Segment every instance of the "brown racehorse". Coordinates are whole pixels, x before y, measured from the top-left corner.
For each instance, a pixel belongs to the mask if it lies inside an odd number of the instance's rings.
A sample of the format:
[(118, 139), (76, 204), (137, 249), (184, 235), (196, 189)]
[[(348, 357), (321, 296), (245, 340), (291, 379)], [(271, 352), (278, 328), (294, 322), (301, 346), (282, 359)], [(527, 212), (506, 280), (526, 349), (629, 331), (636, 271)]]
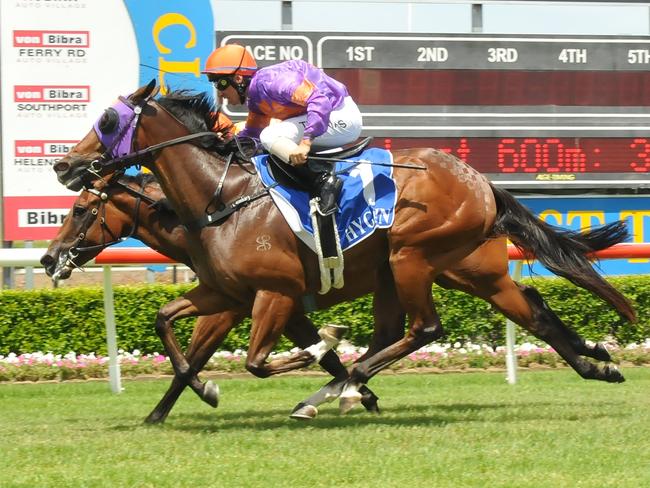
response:
[[(264, 377), (302, 367), (316, 359), (310, 350), (267, 362), (267, 358), (291, 316), (302, 309), (301, 296), (316, 292), (320, 281), (315, 256), (291, 231), (269, 198), (250, 198), (246, 209), (236, 206), (243, 196), (260, 195), (264, 192), (250, 164), (238, 156), (226, 176), (227, 161), (234, 150), (221, 144), (222, 156), (188, 141), (189, 129), (160, 102), (151, 99), (155, 87), (153, 83), (136, 91), (127, 100), (133, 114), (123, 127), (135, 125), (132, 147), (143, 148), (127, 157), (115, 157), (111, 148), (104, 147), (94, 129), (54, 167), (60, 182), (75, 190), (101, 175), (108, 175), (122, 167), (140, 163), (152, 170), (183, 225), (188, 228), (188, 252), (201, 285), (161, 309), (155, 325), (179, 377), (193, 374), (173, 334), (173, 321), (183, 317), (212, 314), (229, 310), (244, 314), (252, 309), (252, 327), (246, 366), (253, 374)], [(387, 231), (379, 231), (346, 253), (345, 287), (316, 298), (320, 308), (375, 290), (375, 330), (395, 330), (394, 324), (407, 313), (408, 333), (393, 344), (394, 334), (376, 334), (367, 355), (352, 370), (342, 397), (342, 410), (346, 410), (360, 400), (358, 389), (383, 368), (444, 334), (432, 301), (431, 286), (438, 277), (482, 246), (490, 246), (498, 236), (508, 236), (513, 242), (531, 252), (552, 271), (601, 297), (628, 320), (636, 320), (634, 310), (626, 299), (594, 271), (586, 255), (592, 249), (573, 233), (556, 231), (535, 217), (508, 193), (491, 185), (484, 177), (455, 157), (432, 149), (413, 149), (393, 152), (394, 162), (424, 165), (427, 171), (394, 168), (397, 196), (394, 225)], [(531, 324), (535, 334), (553, 346), (584, 377), (616, 382), (623, 378), (614, 367), (593, 365), (579, 357), (573, 348), (562, 345), (566, 328), (557, 327), (558, 319), (535, 294), (516, 287), (504, 311), (514, 322)], [(215, 206), (215, 189), (220, 181), (218, 196), (236, 210), (226, 219), (219, 219), (216, 225), (203, 225)], [(492, 287), (485, 298), (496, 302), (501, 291)], [(599, 229), (591, 235), (608, 239), (608, 229)], [(263, 235), (271, 245), (260, 247), (257, 239)]]
[[(187, 241), (185, 228), (181, 226), (177, 216), (164, 205), (164, 194), (152, 175), (141, 174), (136, 177), (118, 175), (110, 181), (96, 180), (91, 191), (83, 191), (76, 200), (57, 235), (51, 242), (41, 261), (49, 276), (57, 275), (66, 280), (74, 267), (81, 266), (108, 246), (125, 237), (135, 237), (154, 249), (180, 262), (191, 264), (186, 251)], [(436, 280), (439, 285), (465, 291), (478, 297), (503, 296), (506, 300), (497, 299), (492, 301), (495, 307), (505, 312), (504, 304), (518, 285), (542, 304), (542, 298), (531, 288), (525, 288), (512, 282), (508, 274), (506, 246), (503, 239), (496, 239), (487, 242), (462, 261), (440, 275)], [(194, 372), (200, 370), (222, 341), (230, 327), (231, 319), (220, 314), (198, 319), (186, 356)], [(297, 345), (304, 348), (318, 341), (316, 329), (306, 318), (296, 317), (288, 322), (285, 332)], [(611, 359), (602, 345), (591, 346), (559, 321), (558, 326), (564, 333), (563, 338), (576, 353), (605, 361)], [(149, 421), (164, 421), (185, 384), (180, 378), (173, 383), (165, 397), (148, 417)], [(328, 352), (319, 363), (340, 382), (347, 378), (347, 372), (332, 352)], [(199, 389), (196, 385), (197, 379), (191, 378), (190, 384), (204, 400), (215, 406), (216, 388), (208, 382)], [(325, 399), (321, 396), (300, 402), (296, 415), (302, 418), (308, 413), (315, 415), (318, 405)], [(369, 410), (376, 410), (376, 399), (371, 392), (366, 392), (364, 403)], [(397, 323), (394, 340), (399, 340), (403, 325)], [(535, 327), (522, 322), (524, 328), (534, 332)]]
[[(118, 175), (109, 182), (99, 179), (90, 191), (85, 190), (78, 196), (57, 234), (40, 260), (47, 274), (62, 279), (67, 279), (74, 268), (81, 267), (107, 247), (129, 237), (137, 238), (148, 246), (177, 261), (192, 266), (186, 250), (187, 245), (186, 232), (174, 212), (166, 207), (164, 195), (152, 174), (141, 174), (136, 177)], [(229, 311), (199, 318), (193, 331), (186, 356), (194, 372), (200, 371), (232, 328), (245, 317)], [(146, 419), (150, 422), (159, 422), (165, 419), (187, 383), (207, 403), (214, 407), (218, 405), (218, 388), (210, 380), (203, 385), (194, 374), (190, 379), (176, 378), (161, 401)], [(305, 348), (320, 341), (316, 328), (306, 316), (293, 316), (287, 324), (284, 334), (299, 347)], [(334, 352), (328, 351), (318, 363), (338, 381), (346, 380), (349, 374)], [(363, 404), (369, 411), (378, 411), (376, 396), (367, 387), (364, 392)], [(316, 405), (306, 407), (304, 411), (315, 411)], [(294, 413), (295, 418), (304, 418), (300, 413)], [(310, 404), (301, 401), (301, 406)]]
[[(108, 182), (96, 180), (92, 191), (83, 191), (76, 200), (66, 219), (41, 260), (49, 276), (57, 275), (66, 280), (74, 267), (81, 266), (108, 246), (125, 237), (135, 237), (154, 249), (178, 261), (191, 264), (186, 251), (186, 230), (181, 226), (175, 213), (166, 209), (164, 195), (152, 175), (141, 174), (137, 177), (119, 176)], [(436, 279), (436, 283), (445, 287), (463, 290), (477, 296), (488, 296), (484, 290), (503, 289), (503, 296), (509, 297), (508, 289), (514, 289), (516, 285), (509, 279), (504, 239), (494, 239), (480, 247), (476, 251)], [(229, 330), (230, 319), (219, 314), (198, 319), (186, 356), (194, 371), (199, 371), (214, 352)], [(304, 348), (319, 340), (315, 328), (306, 318), (294, 317), (288, 322), (285, 332), (297, 345)], [(578, 354), (605, 361), (611, 360), (604, 347), (587, 345), (582, 338), (559, 322), (569, 346)], [(185, 385), (181, 378), (177, 378), (163, 399), (149, 416), (149, 421), (161, 421), (167, 416)], [(347, 372), (332, 352), (328, 352), (319, 363), (340, 382), (347, 377)], [(197, 389), (197, 379), (191, 378), (190, 384), (206, 402), (215, 406), (216, 388), (209, 382)], [(300, 402), (296, 415), (302, 419), (306, 413), (316, 414), (317, 407), (325, 398), (317, 397)], [(370, 410), (376, 410), (376, 398), (369, 390), (365, 395), (364, 404)], [(398, 319), (395, 324), (394, 336), (397, 341), (403, 326)], [(521, 288), (542, 303), (542, 298), (531, 288)], [(504, 310), (500, 300), (491, 302), (496, 308)], [(535, 331), (535, 327), (522, 323), (526, 329)], [(500, 246), (501, 252), (495, 250)]]

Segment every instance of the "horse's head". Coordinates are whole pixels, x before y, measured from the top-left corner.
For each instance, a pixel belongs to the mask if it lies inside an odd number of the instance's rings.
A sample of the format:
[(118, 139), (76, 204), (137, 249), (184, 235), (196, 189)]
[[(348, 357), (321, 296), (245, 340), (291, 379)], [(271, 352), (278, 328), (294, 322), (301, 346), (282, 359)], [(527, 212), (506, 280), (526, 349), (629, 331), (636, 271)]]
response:
[(83, 187), (89, 187), (100, 174), (108, 174), (102, 167), (102, 162), (130, 153), (132, 148), (137, 122), (142, 109), (147, 103), (158, 91), (154, 79), (149, 84), (140, 88), (126, 98), (121, 98), (111, 107), (107, 109), (95, 123), (92, 130), (65, 156), (53, 165), (59, 182), (74, 191), (78, 191)]
[[(75, 268), (81, 267), (107, 247), (135, 233), (139, 203), (133, 203), (131, 212), (120, 207), (114, 200), (126, 186), (114, 180), (96, 179), (91, 187), (83, 190), (75, 201), (58, 232), (40, 261), (49, 276), (54, 280), (67, 279)], [(136, 198), (129, 195), (129, 199), (135, 202)]]

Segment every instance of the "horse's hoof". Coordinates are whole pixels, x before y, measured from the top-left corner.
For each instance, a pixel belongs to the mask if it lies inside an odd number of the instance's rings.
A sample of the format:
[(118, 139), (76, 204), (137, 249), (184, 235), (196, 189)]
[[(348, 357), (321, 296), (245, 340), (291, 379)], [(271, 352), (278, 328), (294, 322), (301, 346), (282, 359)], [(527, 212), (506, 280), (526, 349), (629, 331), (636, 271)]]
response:
[(614, 365), (606, 365), (604, 368), (604, 372), (606, 376), (606, 381), (614, 383), (621, 383), (625, 381), (624, 376), (620, 372), (618, 368)]
[(202, 399), (208, 404), (214, 408), (217, 408), (219, 401), (219, 397), (220, 393), (219, 386), (209, 380), (205, 383), (204, 387)]
[(361, 402), (364, 407), (368, 412), (376, 414), (379, 414), (380, 412), (376, 398), (371, 399), (367, 399), (363, 398)]
[(316, 417), (318, 413), (318, 410), (314, 405), (304, 404), (300, 403), (294, 410), (289, 417), (298, 420), (310, 420)]
[(612, 360), (612, 359), (605, 345), (601, 343), (597, 343), (594, 347), (593, 352), (593, 358), (600, 361), (604, 361), (608, 362)]
[(329, 324), (321, 328), (318, 332), (318, 334), (329, 350), (337, 345), (344, 336), (348, 329), (347, 326), (333, 324)]
[(361, 403), (362, 395), (358, 392), (345, 392), (340, 396), (339, 403), (340, 414), (345, 414), (349, 412), (353, 408)]
[(146, 424), (153, 425), (160, 424), (165, 421), (165, 417), (157, 414), (153, 411), (150, 415), (145, 418), (144, 423)]
[(380, 412), (378, 405), (378, 397), (365, 385), (358, 389), (362, 396), (361, 402), (365, 409), (369, 412), (379, 414)]

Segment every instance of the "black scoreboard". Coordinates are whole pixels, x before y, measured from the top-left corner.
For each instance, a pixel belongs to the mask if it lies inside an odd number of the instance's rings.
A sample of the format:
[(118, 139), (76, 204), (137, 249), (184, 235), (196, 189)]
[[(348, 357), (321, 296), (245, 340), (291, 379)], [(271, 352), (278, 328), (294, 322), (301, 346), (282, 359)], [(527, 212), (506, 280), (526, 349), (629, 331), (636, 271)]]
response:
[[(217, 44), (238, 43), (249, 47), (261, 67), (290, 59), (300, 58), (315, 64), (346, 85), (360, 107), (364, 117), (364, 134), (375, 136), (375, 145), (396, 149), (407, 147), (434, 147), (453, 153), (498, 183), (513, 188), (613, 188), (637, 190), (650, 187), (650, 37), (628, 37), (489, 35), (431, 35), (303, 32), (231, 32), (217, 32)], [(245, 115), (240, 112), (227, 112), (235, 118)]]

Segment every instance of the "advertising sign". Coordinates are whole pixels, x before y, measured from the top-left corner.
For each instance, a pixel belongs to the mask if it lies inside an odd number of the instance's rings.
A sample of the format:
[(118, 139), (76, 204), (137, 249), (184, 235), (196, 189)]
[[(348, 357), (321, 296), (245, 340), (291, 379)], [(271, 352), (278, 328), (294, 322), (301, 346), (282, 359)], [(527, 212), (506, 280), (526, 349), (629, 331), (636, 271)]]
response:
[(55, 161), (67, 153), (88, 131), (98, 116), (120, 95), (126, 95), (155, 77), (164, 88), (163, 93), (169, 88), (184, 88), (204, 91), (210, 87), (200, 76), (200, 68), (214, 46), (214, 24), (209, 0), (192, 1), (170, 0), (163, 2), (152, 0), (70, 0), (65, 2), (46, 0), (17, 0), (0, 4), (0, 45), (3, 195), (4, 240), (32, 240), (53, 238), (76, 195), (58, 183), (52, 168)]
[[(544, 198), (523, 197), (518, 199), (548, 224), (577, 231), (604, 225), (620, 220), (626, 222), (631, 236), (631, 241), (637, 243), (650, 242), (650, 197), (634, 196), (619, 196), (615, 197), (574, 197)], [(650, 259), (644, 258), (630, 259), (604, 260), (598, 264), (600, 270), (606, 275), (648, 274), (650, 270)], [(548, 271), (536, 262), (532, 267), (532, 274), (543, 275), (551, 275)], [(524, 274), (531, 275), (531, 267), (524, 266)]]

